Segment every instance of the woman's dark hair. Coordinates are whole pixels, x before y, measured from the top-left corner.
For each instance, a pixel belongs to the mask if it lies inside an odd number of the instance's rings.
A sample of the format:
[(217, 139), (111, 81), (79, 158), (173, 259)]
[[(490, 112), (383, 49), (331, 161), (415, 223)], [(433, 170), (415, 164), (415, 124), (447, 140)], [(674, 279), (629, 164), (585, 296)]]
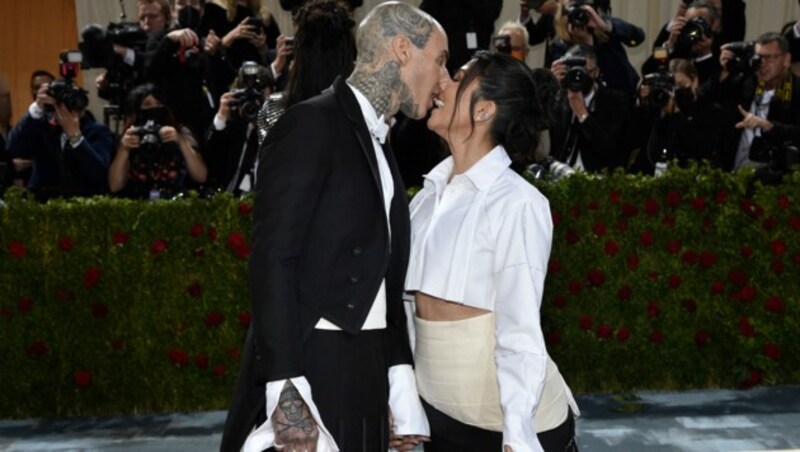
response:
[(171, 126), (180, 131), (181, 127), (171, 110), (167, 105), (165, 99), (165, 95), (161, 89), (152, 83), (146, 83), (133, 88), (127, 96), (126, 105), (127, 118), (125, 126), (125, 129), (138, 122), (138, 116), (141, 109), (141, 105), (146, 97), (151, 96), (163, 104), (166, 110), (166, 124), (160, 124), (163, 126)]
[[(507, 55), (482, 51), (476, 54), (464, 73), (456, 94), (456, 105), (458, 105), (465, 90), (477, 78), (478, 85), (470, 100), (470, 122), (474, 133), (474, 112), (477, 101), (487, 100), (495, 103), (496, 109), (490, 133), (494, 144), (503, 145), (513, 161), (522, 162), (532, 159), (538, 144), (540, 132), (551, 126), (552, 118), (547, 109), (549, 102), (543, 95), (542, 90), (536, 76), (526, 64)], [(451, 125), (457, 113), (454, 109)]]
[(355, 25), (347, 4), (338, 0), (310, 0), (294, 14), (294, 21), (297, 26), (294, 47), (294, 61), (291, 67), (285, 93), (284, 101), (286, 108), (316, 95), (331, 85), (337, 76), (347, 76), (352, 72), (356, 55), (356, 49), (353, 29)]

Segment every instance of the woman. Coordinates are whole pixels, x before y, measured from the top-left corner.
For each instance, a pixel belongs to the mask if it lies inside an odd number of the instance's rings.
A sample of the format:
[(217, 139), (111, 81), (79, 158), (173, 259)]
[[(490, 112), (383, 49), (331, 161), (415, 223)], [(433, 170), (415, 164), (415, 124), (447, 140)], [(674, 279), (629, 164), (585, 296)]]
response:
[(141, 199), (160, 199), (169, 198), (183, 191), (185, 187), (185, 177), (187, 173), (192, 180), (198, 183), (206, 182), (207, 168), (197, 149), (197, 143), (189, 130), (177, 123), (171, 111), (164, 105), (163, 94), (153, 84), (144, 84), (132, 90), (128, 98), (128, 111), (132, 112), (125, 124), (125, 130), (114, 158), (109, 169), (109, 187), (112, 193), (118, 193), (124, 196)]
[(431, 427), (431, 441), (425, 445), (425, 451), (574, 451), (574, 414), (579, 414), (570, 391), (545, 349), (539, 312), (552, 235), (552, 223), (548, 202), (541, 193), (509, 168), (512, 158), (530, 154), (549, 119), (539, 100), (535, 78), (525, 64), (505, 55), (481, 52), (451, 79), (441, 80), (441, 93), (427, 126), (446, 141), (452, 154), (427, 175), (424, 187), (411, 202), (412, 246), (405, 289), (415, 298), (415, 358), (418, 387)]

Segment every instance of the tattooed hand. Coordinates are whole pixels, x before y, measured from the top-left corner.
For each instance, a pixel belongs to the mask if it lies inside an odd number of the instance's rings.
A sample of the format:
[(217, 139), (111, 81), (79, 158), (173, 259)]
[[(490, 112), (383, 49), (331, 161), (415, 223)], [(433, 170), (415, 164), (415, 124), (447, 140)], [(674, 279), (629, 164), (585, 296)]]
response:
[(272, 418), (272, 422), (275, 433), (275, 448), (279, 450), (292, 451), (315, 452), (319, 433), (317, 425), (301, 395), (291, 381), (287, 380), (280, 395), (279, 402)]

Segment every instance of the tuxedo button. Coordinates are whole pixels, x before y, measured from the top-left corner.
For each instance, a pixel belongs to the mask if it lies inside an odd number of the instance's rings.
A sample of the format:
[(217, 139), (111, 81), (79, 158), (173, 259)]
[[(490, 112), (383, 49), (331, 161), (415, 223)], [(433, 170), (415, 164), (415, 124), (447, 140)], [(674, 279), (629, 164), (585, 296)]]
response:
[(356, 306), (352, 303), (349, 303), (346, 305), (346, 309), (349, 311), (354, 311), (355, 307)]
[(350, 276), (349, 281), (351, 284), (355, 284), (359, 282), (359, 278), (356, 276)]
[(352, 256), (357, 257), (361, 255), (363, 251), (363, 249), (362, 248), (357, 246), (358, 247), (353, 248), (351, 254), (352, 252)]

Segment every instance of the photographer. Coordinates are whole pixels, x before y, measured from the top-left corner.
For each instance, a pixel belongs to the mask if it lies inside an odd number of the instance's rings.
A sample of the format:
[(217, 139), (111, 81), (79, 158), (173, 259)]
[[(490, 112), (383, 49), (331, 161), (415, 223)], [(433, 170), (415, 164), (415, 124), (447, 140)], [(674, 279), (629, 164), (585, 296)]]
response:
[(723, 68), (718, 82), (713, 85), (710, 94), (721, 103), (735, 120), (730, 124), (737, 130), (737, 139), (734, 145), (725, 150), (722, 161), (725, 168), (736, 170), (745, 167), (767, 168), (778, 173), (785, 172), (797, 157), (797, 148), (800, 144), (800, 80), (790, 72), (791, 56), (788, 43), (785, 37), (777, 33), (770, 32), (759, 36), (752, 50), (746, 46), (727, 44), (722, 48), (720, 63)]
[(185, 188), (187, 174), (194, 181), (198, 183), (206, 182), (207, 169), (203, 160), (197, 150), (197, 143), (189, 130), (179, 125), (170, 110), (165, 106), (162, 93), (151, 84), (145, 84), (132, 90), (129, 96), (128, 104), (129, 117), (115, 157), (108, 171), (108, 181), (111, 192), (138, 199), (168, 199), (182, 192)]
[(509, 21), (503, 24), (495, 37), (493, 38), (494, 50), (500, 53), (508, 54), (515, 58), (527, 64), (526, 60), (530, 50), (528, 43), (529, 39), (528, 32), (524, 26), (518, 22)]
[(551, 156), (579, 170), (594, 172), (626, 166), (628, 154), (623, 142), (624, 130), (630, 117), (631, 107), (628, 96), (621, 92), (606, 88), (596, 81), (600, 75), (596, 56), (590, 46), (581, 45), (572, 47), (565, 57), (554, 62), (551, 70), (562, 85), (560, 108), (555, 124), (551, 131)]
[[(789, 22), (783, 26), (782, 33), (786, 38), (789, 43), (791, 55), (792, 55), (792, 72), (796, 75), (800, 76), (800, 20)], [(800, 0), (798, 2), (800, 5)]]
[(624, 46), (635, 47), (641, 44), (645, 38), (644, 31), (639, 27), (609, 15), (601, 15), (596, 11), (594, 0), (562, 0), (562, 7), (556, 12), (555, 21), (556, 40), (551, 41), (551, 54), (554, 59), (562, 58), (569, 47), (578, 44), (593, 47), (603, 79), (609, 88), (624, 92), (632, 101), (639, 77), (629, 60)]
[(95, 122), (86, 112), (88, 101), (86, 93), (69, 78), (63, 78), (50, 83), (43, 83), (39, 88), (35, 99), (24, 116), (8, 135), (7, 153), (11, 158), (32, 159), (32, 172), (27, 187), (42, 202), (54, 197), (89, 196), (107, 192), (105, 176), (108, 168), (112, 150), (112, 135), (108, 128)]
[[(519, 21), (526, 29), (528, 33), (528, 44), (532, 46), (545, 43), (544, 67), (550, 67), (553, 61), (550, 48), (550, 42), (555, 36), (555, 31), (554, 22), (556, 11), (560, 8), (559, 0), (520, 0), (520, 8)], [(540, 15), (535, 22), (531, 14), (531, 9)]]
[(726, 132), (725, 113), (721, 106), (699, 96), (699, 75), (691, 61), (683, 59), (674, 59), (669, 62), (669, 68), (645, 76), (640, 89), (640, 95), (634, 116), (634, 123), (630, 130), (642, 132), (636, 147), (640, 150), (633, 156), (633, 162), (628, 171), (653, 175), (659, 162), (663, 169), (675, 159), (681, 167), (686, 167), (690, 161), (707, 160), (717, 165), (719, 150), (725, 147), (732, 135)]

